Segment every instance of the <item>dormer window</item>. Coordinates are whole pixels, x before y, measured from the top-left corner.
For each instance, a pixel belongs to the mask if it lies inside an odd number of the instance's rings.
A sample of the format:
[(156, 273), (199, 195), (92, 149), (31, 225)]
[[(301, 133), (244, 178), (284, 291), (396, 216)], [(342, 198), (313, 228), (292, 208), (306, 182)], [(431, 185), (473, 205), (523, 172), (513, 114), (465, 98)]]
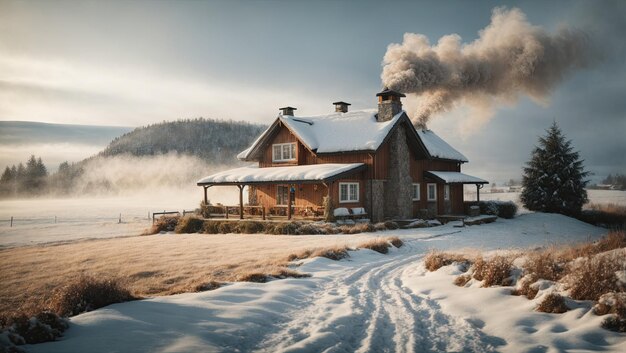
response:
[(283, 143), (281, 144), (273, 144), (272, 152), (272, 162), (281, 162), (292, 161), (296, 159), (296, 143)]

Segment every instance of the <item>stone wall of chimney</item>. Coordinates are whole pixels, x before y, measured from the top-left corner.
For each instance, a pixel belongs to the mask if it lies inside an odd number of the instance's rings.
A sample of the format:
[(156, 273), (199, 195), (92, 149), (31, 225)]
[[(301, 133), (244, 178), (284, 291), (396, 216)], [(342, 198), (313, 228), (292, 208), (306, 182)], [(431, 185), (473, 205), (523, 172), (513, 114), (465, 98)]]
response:
[(390, 120), (396, 115), (402, 111), (402, 103), (398, 100), (386, 100), (378, 103), (378, 114), (377, 121), (382, 122)]

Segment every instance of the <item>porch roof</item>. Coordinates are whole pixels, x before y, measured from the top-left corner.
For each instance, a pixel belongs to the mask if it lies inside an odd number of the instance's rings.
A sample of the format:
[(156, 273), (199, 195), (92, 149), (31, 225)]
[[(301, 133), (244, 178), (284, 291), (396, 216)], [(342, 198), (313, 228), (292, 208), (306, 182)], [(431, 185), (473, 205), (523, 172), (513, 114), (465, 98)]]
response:
[(198, 186), (225, 185), (273, 184), (290, 183), (300, 184), (303, 183), (318, 183), (329, 182), (362, 171), (366, 167), (364, 163), (354, 163), (350, 164), (322, 164), (259, 168), (258, 166), (250, 166), (233, 169), (217, 173), (200, 179), (197, 183)]
[(459, 172), (441, 171), (425, 171), (424, 176), (434, 179), (443, 183), (450, 184), (489, 184), (486, 180)]

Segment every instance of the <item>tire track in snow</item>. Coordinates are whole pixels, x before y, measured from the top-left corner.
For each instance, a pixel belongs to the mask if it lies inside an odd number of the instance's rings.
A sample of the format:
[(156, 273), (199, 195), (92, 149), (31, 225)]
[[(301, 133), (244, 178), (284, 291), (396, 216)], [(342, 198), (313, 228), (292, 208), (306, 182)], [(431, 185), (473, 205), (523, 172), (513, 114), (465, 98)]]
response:
[(321, 286), (314, 296), (299, 309), (288, 313), (289, 320), (282, 325), (278, 331), (265, 339), (257, 352), (355, 352), (363, 353), (374, 352), (431, 352), (448, 351), (487, 352), (494, 351), (485, 334), (465, 320), (446, 315), (437, 303), (426, 296), (414, 293), (402, 284), (402, 276), (423, 257), (424, 253), (410, 255), (412, 246), (408, 244), (400, 252), (360, 266), (348, 268), (334, 275), (332, 279)]

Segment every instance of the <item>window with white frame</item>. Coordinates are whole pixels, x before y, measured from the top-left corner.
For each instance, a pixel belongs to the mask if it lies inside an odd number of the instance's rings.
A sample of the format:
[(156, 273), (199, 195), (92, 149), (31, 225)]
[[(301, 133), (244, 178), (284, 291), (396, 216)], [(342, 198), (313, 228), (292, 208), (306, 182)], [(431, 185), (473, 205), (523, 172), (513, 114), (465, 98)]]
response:
[(272, 150), (272, 158), (273, 162), (278, 162), (291, 161), (296, 159), (296, 143), (283, 143), (281, 144), (274, 144)]
[(412, 186), (412, 200), (415, 201), (419, 201), (420, 199), (420, 184), (418, 183), (413, 183)]
[(437, 185), (434, 183), (431, 183), (427, 184), (427, 197), (428, 201), (436, 201), (437, 197)]
[(445, 201), (449, 201), (450, 199), (450, 185), (446, 184), (445, 186), (444, 184), (444, 199)]
[(339, 199), (340, 203), (355, 202), (359, 202), (359, 183), (355, 182), (349, 183), (339, 183)]

